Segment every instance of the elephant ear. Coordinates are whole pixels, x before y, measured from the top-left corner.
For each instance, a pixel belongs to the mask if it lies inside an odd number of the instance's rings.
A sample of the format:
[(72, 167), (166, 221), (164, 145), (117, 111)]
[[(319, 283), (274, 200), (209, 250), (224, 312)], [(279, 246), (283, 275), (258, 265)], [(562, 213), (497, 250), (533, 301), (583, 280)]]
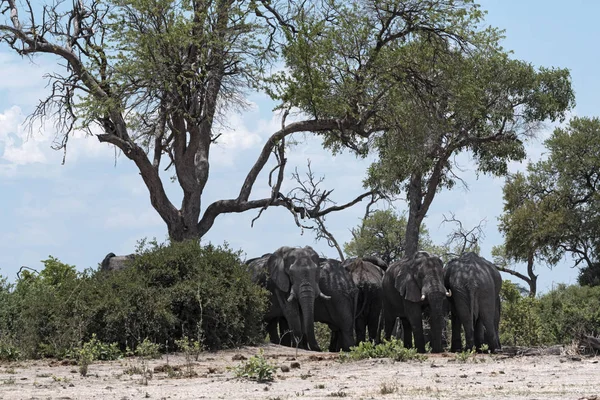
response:
[(421, 302), (421, 291), (418, 286), (416, 281), (411, 273), (407, 271), (402, 272), (404, 273), (400, 273), (396, 276), (395, 283), (395, 287), (403, 298), (408, 301), (415, 302)]
[(270, 278), (275, 284), (278, 289), (285, 293), (288, 293), (290, 289), (290, 280), (287, 272), (285, 269), (285, 257), (288, 252), (288, 248), (282, 247), (272, 254), (269, 258), (267, 262), (267, 269), (268, 269)]

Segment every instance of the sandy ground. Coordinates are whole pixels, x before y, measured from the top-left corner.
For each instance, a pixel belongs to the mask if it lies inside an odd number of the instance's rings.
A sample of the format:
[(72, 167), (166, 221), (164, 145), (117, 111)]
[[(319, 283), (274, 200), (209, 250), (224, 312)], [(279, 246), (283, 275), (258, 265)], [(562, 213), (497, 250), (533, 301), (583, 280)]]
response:
[[(277, 366), (297, 364), (287, 372), (278, 369), (274, 381), (266, 384), (235, 378), (231, 369), (243, 362), (240, 356), (247, 358), (259, 352), (259, 348), (247, 348), (202, 354), (197, 362), (187, 363), (184, 355), (171, 355), (145, 362), (135, 358), (109, 362), (98, 362), (89, 366), (88, 377), (81, 377), (77, 366), (50, 360), (2, 364), (0, 368), (0, 399), (121, 399), (289, 399), (293, 398), (316, 399), (344, 397), (351, 399), (461, 399), (469, 398), (522, 399), (571, 399), (600, 400), (600, 357), (546, 356), (509, 357), (505, 355), (478, 355), (462, 363), (454, 354), (428, 355), (427, 361), (395, 362), (388, 360), (367, 360), (345, 363), (339, 363), (337, 354), (309, 352), (273, 345), (262, 346), (266, 359)], [(197, 375), (191, 378), (179, 377), (191, 367)], [(145, 369), (153, 371), (146, 374), (146, 379), (139, 373)], [(171, 367), (178, 371), (166, 373)]]

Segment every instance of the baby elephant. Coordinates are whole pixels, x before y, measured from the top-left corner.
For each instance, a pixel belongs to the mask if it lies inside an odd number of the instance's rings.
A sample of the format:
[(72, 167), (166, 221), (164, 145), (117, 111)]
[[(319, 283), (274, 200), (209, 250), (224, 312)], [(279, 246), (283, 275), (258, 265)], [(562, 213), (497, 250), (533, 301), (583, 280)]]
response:
[(462, 351), (461, 332), (461, 326), (464, 327), (466, 347), (469, 351), (473, 346), (480, 351), (483, 344), (487, 344), (491, 352), (495, 352), (501, 349), (498, 330), (500, 318), (500, 291), (502, 283), (502, 279), (496, 267), (488, 261), (474, 253), (469, 252), (456, 259), (451, 260), (444, 269), (444, 285), (453, 293), (449, 299), (451, 311), (452, 333), (451, 351)]

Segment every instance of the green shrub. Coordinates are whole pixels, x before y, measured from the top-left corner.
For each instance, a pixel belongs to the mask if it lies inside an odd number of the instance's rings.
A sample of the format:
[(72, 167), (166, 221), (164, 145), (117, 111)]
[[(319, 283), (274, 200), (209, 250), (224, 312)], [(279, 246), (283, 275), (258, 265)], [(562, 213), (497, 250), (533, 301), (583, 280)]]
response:
[(555, 289), (540, 297), (539, 302), (539, 316), (544, 321), (543, 328), (544, 335), (556, 343), (569, 344), (581, 335), (589, 335), (596, 336), (600, 334), (600, 287), (578, 286), (574, 285), (568, 286), (561, 284)]
[(267, 300), (267, 292), (252, 283), (250, 274), (240, 260), (239, 253), (231, 251), (228, 247), (201, 246), (195, 241), (170, 244), (142, 243), (135, 260), (129, 268), (119, 271), (90, 271), (78, 272), (75, 267), (61, 262), (52, 256), (47, 259), (41, 272), (23, 271), (13, 286), (0, 276), (0, 356), (8, 359), (22, 356), (27, 358), (76, 356), (83, 343), (111, 343), (106, 354), (129, 347), (135, 350), (146, 339), (151, 343), (159, 343), (166, 349), (174, 347), (174, 341), (186, 336), (196, 338), (207, 351), (257, 343), (263, 339), (262, 320)]
[(95, 331), (107, 342), (117, 341), (123, 346), (127, 345), (134, 347), (145, 338), (155, 343), (174, 345), (174, 341), (186, 336), (198, 338), (207, 350), (228, 348), (261, 342), (264, 335), (262, 329), (262, 318), (266, 306), (267, 292), (253, 283), (249, 273), (240, 260), (239, 253), (233, 252), (227, 247), (201, 246), (194, 240), (182, 243), (142, 245), (131, 267), (123, 270), (97, 274), (98, 284), (104, 294), (101, 306), (97, 311), (98, 321)]
[(543, 332), (542, 321), (539, 314), (539, 300), (532, 298), (523, 296), (519, 290), (517, 285), (509, 281), (505, 280), (502, 284), (501, 295), (502, 306), (499, 332), (502, 345), (523, 346), (535, 346), (548, 343), (551, 339), (543, 336)]
[(15, 285), (8, 287), (4, 284), (1, 290), (2, 302), (0, 306), (0, 333), (14, 345), (26, 357), (63, 357), (78, 346), (84, 337), (91, 313), (86, 288), (90, 278), (87, 272), (77, 272), (74, 266), (66, 264), (51, 256), (43, 261), (44, 269), (39, 273), (23, 270)]
[(234, 368), (233, 369), (235, 376), (239, 378), (244, 378), (257, 381), (258, 382), (272, 381), (277, 367), (271, 364), (264, 358), (262, 349), (259, 354), (251, 357), (246, 361)]
[(404, 347), (401, 340), (393, 338), (390, 340), (385, 340), (381, 343), (376, 345), (369, 341), (359, 343), (358, 346), (352, 347), (350, 348), (350, 352), (340, 354), (340, 361), (354, 361), (371, 358), (390, 358), (396, 361), (423, 360), (426, 358), (423, 354), (418, 354), (415, 348), (408, 349)]

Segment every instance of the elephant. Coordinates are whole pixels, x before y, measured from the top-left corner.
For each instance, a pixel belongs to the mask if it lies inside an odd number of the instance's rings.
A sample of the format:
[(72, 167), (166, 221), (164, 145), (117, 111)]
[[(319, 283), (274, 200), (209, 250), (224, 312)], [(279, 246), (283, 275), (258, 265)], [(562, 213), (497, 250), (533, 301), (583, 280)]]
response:
[(363, 256), (365, 257), (361, 257), (363, 261), (369, 262), (377, 266), (383, 270), (384, 272), (387, 270), (388, 266), (387, 262), (386, 262), (381, 258), (377, 256)]
[[(270, 298), (270, 307), (264, 318), (266, 325), (266, 329), (271, 343), (280, 345), (291, 346), (291, 333), (289, 333), (289, 327), (283, 313), (280, 308), (275, 294), (271, 291)], [(253, 282), (265, 288), (268, 286), (268, 279), (267, 262), (272, 253), (268, 253), (259, 257), (250, 259), (245, 262), (251, 274)]]
[(366, 340), (367, 327), (369, 334), (369, 340), (374, 343), (380, 343), (381, 323), (381, 315), (383, 303), (383, 294), (382, 285), (384, 270), (378, 266), (364, 258), (354, 258), (345, 260), (342, 264), (350, 275), (358, 290), (357, 309), (355, 320), (355, 328), (357, 344)]
[(444, 270), (444, 284), (453, 292), (450, 301), (450, 306), (452, 333), (451, 351), (462, 351), (461, 327), (464, 327), (465, 334), (466, 348), (470, 350), (474, 347), (479, 351), (484, 343), (488, 345), (491, 352), (495, 352), (501, 349), (499, 338), (500, 307), (500, 292), (502, 284), (502, 278), (495, 265), (474, 253), (468, 252), (455, 259), (449, 261)]
[(315, 312), (315, 301), (323, 302), (332, 299), (320, 289), (321, 271), (318, 254), (309, 246), (303, 248), (283, 246), (271, 254), (265, 255), (259, 260), (249, 260), (249, 267), (252, 272), (254, 281), (266, 287), (271, 293), (271, 305), (265, 316), (268, 331), (272, 341), (278, 340), (277, 329), (277, 323), (281, 322), (281, 317), (285, 318), (291, 334), (290, 340), (292, 345), (306, 344), (306, 349), (320, 351), (314, 332)]
[(132, 254), (121, 256), (117, 256), (112, 252), (107, 254), (101, 263), (100, 270), (103, 271), (118, 271), (123, 269), (127, 267), (130, 262), (135, 259), (136, 255)]
[(329, 352), (349, 351), (351, 346), (355, 346), (354, 325), (357, 308), (358, 294), (358, 289), (352, 280), (351, 274), (347, 271), (339, 260), (331, 259), (321, 259), (320, 265), (321, 270), (319, 286), (323, 292), (332, 299), (326, 301), (319, 297), (315, 303), (315, 321), (328, 324), (331, 331), (331, 338), (329, 348)]
[(429, 307), (431, 332), (431, 342), (432, 352), (437, 353), (442, 352), (442, 331), (445, 323), (444, 310), (447, 297), (451, 297), (451, 292), (445, 288), (443, 277), (443, 263), (441, 259), (424, 251), (419, 251), (413, 255), (392, 263), (385, 273), (383, 279), (383, 308), (386, 339), (390, 339), (397, 316), (401, 321), (403, 330), (404, 344), (407, 348), (411, 348), (414, 340), (417, 351), (421, 353), (425, 353), (425, 342), (422, 315), (424, 308)]

